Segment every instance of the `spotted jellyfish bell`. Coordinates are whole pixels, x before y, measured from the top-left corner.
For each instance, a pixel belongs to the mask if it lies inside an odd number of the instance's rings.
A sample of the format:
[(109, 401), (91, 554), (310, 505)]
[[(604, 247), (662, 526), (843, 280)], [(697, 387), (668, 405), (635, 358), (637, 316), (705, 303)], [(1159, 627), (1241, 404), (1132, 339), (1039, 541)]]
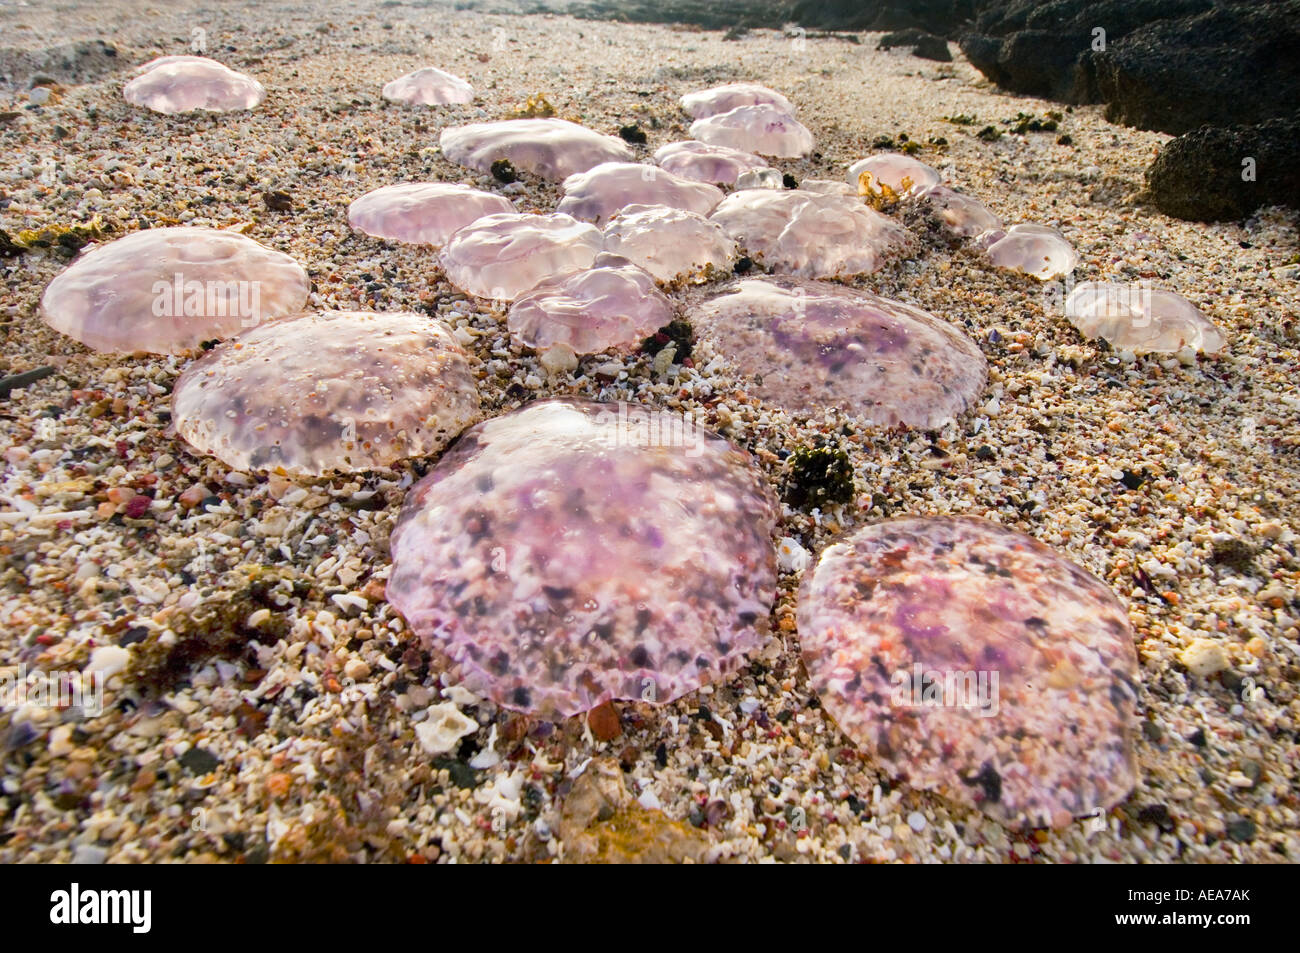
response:
[(363, 195), (351, 203), (348, 209), (348, 220), (351, 227), (377, 238), (440, 247), (459, 229), (489, 214), (514, 213), (512, 202), (502, 196), (473, 189), (465, 185), (439, 182), (418, 182), (384, 186)]
[(607, 222), (623, 207), (634, 204), (663, 206), (707, 215), (723, 198), (722, 192), (715, 186), (682, 178), (652, 164), (613, 162), (600, 164), (585, 172), (572, 175), (563, 182), (564, 197), (557, 206), (557, 211), (599, 225)]
[(977, 242), (984, 247), (988, 258), (997, 267), (1022, 272), (1043, 281), (1070, 274), (1078, 264), (1079, 256), (1067, 239), (1057, 229), (1033, 224), (1018, 224), (1003, 232), (999, 228), (978, 236)]
[(177, 114), (195, 111), (223, 112), (253, 109), (265, 99), (265, 89), (257, 80), (206, 57), (182, 55), (159, 57), (138, 68), (136, 77), (123, 86), (123, 96), (128, 103), (165, 114)]
[(539, 118), (476, 123), (445, 129), (440, 135), (440, 147), (449, 160), (485, 174), (490, 173), (494, 162), (505, 158), (516, 168), (536, 175), (548, 181), (558, 182), (605, 162), (629, 161), (634, 157), (631, 149), (619, 138), (598, 133), (572, 122), (554, 118)]
[(482, 298), (510, 301), (544, 279), (588, 268), (603, 249), (602, 234), (594, 226), (562, 213), (543, 214), (500, 213), (480, 218), (454, 233), (439, 254), (438, 261), (452, 284), (464, 291)]
[(473, 87), (464, 79), (434, 67), (423, 67), (389, 82), (382, 88), (382, 96), (388, 100), (409, 105), (423, 105), (427, 106), (471, 103), (475, 97)]
[(1185, 298), (1171, 291), (1149, 288), (1145, 284), (1085, 282), (1076, 286), (1065, 300), (1065, 314), (1070, 323), (1088, 338), (1104, 338), (1114, 349), (1131, 351), (1135, 354), (1156, 353), (1175, 353), (1185, 349), (1214, 354), (1226, 346), (1226, 338), (1210, 319)]

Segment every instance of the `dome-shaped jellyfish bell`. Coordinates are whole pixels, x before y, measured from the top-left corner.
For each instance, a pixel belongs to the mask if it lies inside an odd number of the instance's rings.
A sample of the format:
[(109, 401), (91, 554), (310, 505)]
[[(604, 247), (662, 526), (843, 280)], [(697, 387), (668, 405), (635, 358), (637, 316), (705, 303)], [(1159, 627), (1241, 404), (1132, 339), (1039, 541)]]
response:
[(1127, 611), (1103, 582), (1040, 541), (990, 521), (965, 517), (903, 517), (867, 525), (829, 546), (802, 578), (798, 601), (798, 627), (805, 669), (829, 716), (886, 774), (959, 803), (974, 805), (1007, 827), (1066, 826), (1079, 817), (1102, 814), (1124, 799), (1137, 783), (1135, 706), (1139, 670)]
[(543, 214), (501, 213), (480, 218), (454, 233), (439, 254), (438, 261), (452, 284), (464, 291), (482, 298), (508, 302), (545, 279), (584, 269), (590, 266), (604, 246), (599, 229), (563, 213)]
[(469, 430), (408, 493), (391, 537), (392, 567), (386, 595), (425, 645), (445, 659), (466, 688), (503, 706), (549, 718), (568, 717), (615, 699), (666, 703), (730, 672), (766, 640), (776, 591), (776, 559), (771, 537), (780, 507), (748, 455), (681, 414), (638, 405), (559, 399), (535, 402)]
[(333, 472), (352, 472), (390, 466), (405, 457), (434, 455), (481, 415), (473, 360), (441, 322), (412, 313), (310, 312), (268, 322), (235, 339), (219, 345), (184, 369), (173, 390), (173, 428), (196, 451), (213, 455), (235, 469), (253, 471), (282, 470), (290, 475), (313, 477)]
[(1103, 338), (1115, 349), (1131, 351), (1135, 354), (1158, 353), (1175, 353), (1184, 349), (1215, 354), (1227, 344), (1226, 337), (1210, 319), (1185, 298), (1171, 291), (1150, 288), (1143, 282), (1118, 283), (1084, 282), (1075, 287), (1065, 300), (1065, 316), (1087, 338)]
[(138, 68), (136, 77), (123, 86), (123, 96), (128, 103), (165, 114), (177, 114), (195, 111), (223, 112), (253, 109), (265, 99), (265, 89), (257, 80), (206, 57), (173, 55), (157, 58)]
[(505, 158), (516, 168), (556, 182), (605, 162), (629, 161), (634, 157), (631, 149), (619, 138), (599, 133), (570, 121), (553, 118), (539, 118), (476, 123), (445, 129), (440, 136), (440, 147), (449, 160), (485, 174), (490, 173), (494, 162)]
[(460, 77), (434, 67), (423, 67), (389, 82), (382, 88), (382, 96), (388, 100), (409, 105), (422, 105), (427, 106), (470, 103), (474, 98), (474, 91), (470, 83)]
[(233, 231), (185, 226), (147, 229), (88, 249), (48, 285), (41, 298), (40, 315), (53, 328), (98, 351), (175, 354), (196, 348), (205, 342), (231, 337), (265, 320), (302, 310), (311, 287), (305, 270), (294, 259)]
[(384, 186), (364, 194), (352, 202), (348, 209), (348, 221), (353, 228), (377, 238), (440, 247), (459, 229), (489, 214), (512, 213), (516, 210), (511, 202), (503, 196), (470, 188), (466, 185), (440, 182), (416, 182)]
[(1078, 264), (1079, 256), (1068, 240), (1057, 229), (1033, 224), (1016, 224), (1004, 232), (998, 228), (978, 236), (977, 243), (983, 246), (990, 261), (997, 267), (1021, 272), (1043, 281), (1070, 274)]

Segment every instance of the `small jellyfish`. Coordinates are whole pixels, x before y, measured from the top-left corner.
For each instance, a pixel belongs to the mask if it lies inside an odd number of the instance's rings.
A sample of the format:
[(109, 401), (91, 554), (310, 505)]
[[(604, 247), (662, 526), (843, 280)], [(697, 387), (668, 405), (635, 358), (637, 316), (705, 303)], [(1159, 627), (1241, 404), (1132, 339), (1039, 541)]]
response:
[(1010, 828), (1063, 827), (1079, 816), (1104, 812), (1124, 799), (1137, 783), (1134, 712), (1139, 671), (1127, 612), (1105, 583), (1034, 538), (989, 521), (965, 517), (905, 517), (871, 524), (829, 546), (803, 577), (798, 598), (798, 627), (805, 667), (828, 715), (889, 774), (905, 777), (908, 784), (978, 808)]
[(734, 185), (741, 174), (755, 170), (766, 169), (768, 165), (765, 160), (754, 154), (723, 146), (712, 145), (694, 140), (687, 140), (667, 144), (656, 151), (653, 158), (659, 166), (683, 178), (729, 187)]
[(680, 101), (681, 108), (694, 119), (705, 118), (727, 112), (740, 106), (766, 105), (774, 107), (791, 116), (795, 110), (790, 101), (783, 95), (769, 88), (753, 83), (732, 83), (684, 95)]
[(305, 306), (310, 284), (305, 270), (293, 259), (236, 232), (186, 226), (146, 229), (88, 249), (49, 284), (42, 297), (40, 311), (46, 324), (98, 351), (176, 354), (198, 347), (202, 342), (230, 337), (267, 319), (299, 311)]
[(598, 225), (608, 221), (618, 210), (630, 204), (655, 205), (681, 209), (707, 215), (723, 198), (722, 192), (712, 185), (682, 178), (654, 165), (637, 163), (611, 162), (598, 165), (587, 171), (570, 176), (562, 183), (565, 195), (557, 207), (557, 211)]
[(434, 67), (424, 67), (393, 80), (384, 85), (381, 93), (385, 99), (409, 105), (422, 105), (426, 106), (470, 103), (474, 98), (474, 88), (464, 79)]
[(957, 237), (970, 238), (1001, 228), (1001, 223), (997, 216), (982, 203), (969, 196), (943, 186), (935, 186), (921, 192), (921, 198), (931, 206), (935, 215), (948, 231)]
[(509, 301), (545, 279), (588, 268), (603, 249), (602, 234), (593, 226), (561, 213), (547, 214), (498, 213), (483, 217), (453, 233), (437, 259), (453, 285), (478, 297)]
[(525, 345), (543, 351), (557, 344), (568, 345), (576, 354), (587, 354), (638, 343), (673, 320), (672, 302), (655, 287), (653, 276), (625, 259), (603, 253), (596, 259), (591, 268), (542, 282), (515, 300), (508, 310), (507, 324), (512, 334)]
[(405, 457), (433, 455), (481, 416), (473, 361), (443, 324), (426, 316), (408, 313), (312, 312), (271, 321), (213, 349), (183, 370), (173, 390), (173, 426), (192, 447), (240, 470), (282, 470), (294, 476), (319, 476), (332, 471), (349, 472), (389, 466)]
[(948, 423), (974, 404), (987, 383), (987, 364), (981, 351), (961, 330), (914, 306), (836, 284), (791, 278), (755, 278), (741, 280), (696, 308), (689, 317), (699, 336), (754, 381), (746, 388), (758, 398), (790, 411), (816, 413), (832, 406), (882, 427), (908, 426), (932, 431)]
[(514, 213), (512, 202), (502, 196), (473, 189), (464, 185), (439, 182), (420, 182), (385, 186), (367, 193), (352, 202), (348, 209), (348, 221), (353, 228), (378, 238), (440, 247), (459, 229), (489, 214)]
[(440, 147), (449, 160), (486, 174), (498, 159), (508, 159), (515, 168), (530, 172), (546, 180), (558, 182), (605, 162), (629, 161), (634, 157), (631, 149), (619, 138), (598, 133), (572, 122), (554, 118), (539, 118), (477, 123), (445, 129), (440, 135)]
[(979, 236), (978, 240), (985, 248), (989, 258), (996, 267), (1019, 271), (1044, 281), (1071, 273), (1078, 263), (1079, 256), (1073, 247), (1058, 230), (1049, 227), (1030, 224), (1017, 224), (1004, 233), (998, 228)]
[(859, 160), (850, 166), (847, 175), (848, 184), (857, 188), (860, 195), (881, 194), (883, 185), (899, 195), (913, 195), (940, 184), (941, 177), (938, 171), (929, 166), (901, 153), (882, 153)]
[(906, 229), (852, 197), (795, 190), (748, 189), (730, 194), (710, 216), (751, 256), (778, 273), (810, 277), (844, 277), (875, 272), (891, 257), (907, 252), (914, 243)]
[(736, 189), (741, 190), (754, 188), (779, 190), (786, 188), (784, 175), (778, 169), (767, 168), (747, 171), (737, 177), (735, 184)]
[(265, 90), (261, 83), (249, 76), (231, 69), (216, 61), (205, 57), (182, 55), (159, 57), (138, 68), (136, 77), (123, 86), (123, 96), (128, 103), (165, 114), (177, 114), (200, 110), (214, 112), (223, 112), (253, 109), (264, 100)]
[(811, 132), (787, 112), (770, 105), (749, 105), (694, 121), (689, 129), (691, 137), (703, 142), (767, 156), (790, 158), (805, 156), (813, 150), (814, 141)]
[(798, 186), (801, 191), (819, 194), (838, 195), (854, 197), (860, 196), (858, 190), (843, 181), (811, 178), (802, 180)]
[(569, 717), (616, 698), (664, 704), (729, 673), (766, 641), (776, 590), (776, 560), (772, 537), (780, 508), (750, 456), (682, 414), (634, 404), (562, 399), (536, 402), (470, 429), (408, 493), (391, 536), (392, 567), (386, 596), (426, 646), (443, 658), (466, 688), (507, 708), (551, 718)]
[(1216, 353), (1226, 345), (1226, 338), (1210, 319), (1185, 298), (1173, 292), (1149, 288), (1145, 284), (1085, 282), (1075, 287), (1065, 300), (1065, 315), (1072, 325), (1088, 338), (1103, 338), (1114, 348), (1139, 354), (1152, 353), (1174, 353), (1186, 348), (1205, 353)]
[(737, 255), (736, 244), (718, 224), (692, 212), (655, 206), (631, 205), (622, 209), (603, 231), (606, 251), (628, 259), (651, 274), (658, 282), (669, 283), (684, 278), (730, 272)]

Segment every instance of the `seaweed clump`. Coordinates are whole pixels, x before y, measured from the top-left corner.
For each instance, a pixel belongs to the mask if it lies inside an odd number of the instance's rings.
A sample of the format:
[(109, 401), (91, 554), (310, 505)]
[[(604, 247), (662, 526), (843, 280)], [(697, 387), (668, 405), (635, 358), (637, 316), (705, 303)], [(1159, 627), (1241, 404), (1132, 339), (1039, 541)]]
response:
[(513, 112), (511, 118), (553, 118), (556, 114), (556, 110), (543, 93), (530, 95), (523, 106)]
[(681, 363), (688, 359), (691, 355), (695, 337), (693, 328), (688, 322), (676, 318), (642, 342), (642, 350), (653, 357), (669, 346), (674, 346), (673, 363)]
[(795, 507), (811, 506), (819, 507), (829, 503), (849, 503), (853, 498), (855, 490), (852, 467), (847, 453), (838, 447), (815, 447), (796, 450), (790, 457), (789, 473), (782, 494), (784, 501)]

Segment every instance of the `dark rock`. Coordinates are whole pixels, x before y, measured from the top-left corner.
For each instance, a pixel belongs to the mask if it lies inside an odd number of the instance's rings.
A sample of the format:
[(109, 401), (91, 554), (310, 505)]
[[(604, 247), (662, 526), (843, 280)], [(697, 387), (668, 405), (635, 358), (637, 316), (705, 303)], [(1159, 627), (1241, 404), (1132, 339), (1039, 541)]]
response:
[(1272, 120), (1256, 125), (1222, 128), (1206, 126), (1172, 140), (1164, 146), (1147, 173), (1147, 185), (1152, 201), (1162, 212), (1178, 218), (1207, 221), (1242, 219), (1261, 205), (1284, 204), (1300, 208), (1300, 169), (1294, 161), (1295, 144), (1300, 141), (1300, 112), (1290, 118)]
[(973, 20), (977, 11), (983, 4), (983, 0), (864, 0), (796, 0), (789, 8), (788, 20), (810, 28), (841, 30), (890, 31), (917, 29), (933, 34), (954, 37), (960, 34), (966, 24)]
[(953, 58), (944, 38), (922, 30), (913, 28), (889, 33), (881, 38), (878, 48), (887, 50), (896, 47), (904, 47), (911, 48), (914, 56), (942, 62), (951, 62)]

